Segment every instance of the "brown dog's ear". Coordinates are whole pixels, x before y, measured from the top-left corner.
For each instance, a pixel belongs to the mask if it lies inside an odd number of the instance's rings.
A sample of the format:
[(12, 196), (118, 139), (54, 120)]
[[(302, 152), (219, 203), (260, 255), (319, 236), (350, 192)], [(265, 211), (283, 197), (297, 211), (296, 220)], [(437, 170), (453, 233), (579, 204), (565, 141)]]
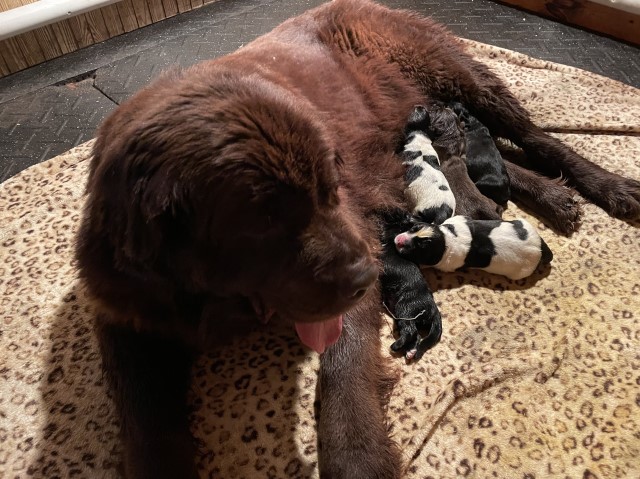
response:
[(159, 172), (148, 178), (139, 180), (134, 189), (140, 210), (147, 222), (167, 212), (175, 214), (180, 207), (180, 204), (183, 198), (183, 192), (181, 187), (178, 182)]
[(127, 221), (123, 243), (125, 255), (131, 260), (148, 264), (154, 262), (161, 253), (168, 250), (171, 241), (179, 234), (177, 222), (177, 217), (184, 206), (184, 196), (178, 183), (161, 170), (149, 176), (143, 176), (137, 180), (129, 196), (129, 202), (127, 214)]

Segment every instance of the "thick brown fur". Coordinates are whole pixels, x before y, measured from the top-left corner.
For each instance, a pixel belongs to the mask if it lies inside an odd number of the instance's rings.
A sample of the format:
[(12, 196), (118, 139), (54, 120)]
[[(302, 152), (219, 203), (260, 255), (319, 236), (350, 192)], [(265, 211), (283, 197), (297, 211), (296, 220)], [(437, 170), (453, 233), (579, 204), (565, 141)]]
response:
[(441, 169), (447, 180), (456, 199), (456, 215), (464, 216), (475, 219), (502, 219), (503, 208), (492, 200), (484, 196), (469, 177), (465, 159), (459, 156), (451, 156), (442, 162)]
[(383, 410), (392, 377), (380, 353), (381, 306), (377, 287), (371, 287), (380, 252), (378, 212), (402, 206), (403, 166), (393, 155), (401, 140), (403, 126), (414, 104), (458, 99), (493, 132), (524, 147), (535, 167), (552, 176), (561, 171), (581, 193), (620, 218), (640, 215), (640, 184), (600, 169), (533, 125), (523, 107), (488, 69), (465, 54), (454, 37), (432, 21), (404, 11), (394, 11), (365, 1), (337, 0), (291, 20), (233, 54), (160, 79), (117, 109), (100, 129), (90, 172), (86, 208), (77, 243), (80, 272), (100, 310), (95, 323), (105, 366), (123, 426), (125, 472), (130, 477), (197, 477), (184, 404), (193, 347), (210, 347), (228, 335), (258, 326), (255, 303), (277, 310), (280, 322), (314, 322), (345, 313), (343, 336), (321, 356), (319, 437), (321, 478), (398, 478), (402, 469), (400, 451), (387, 434)]
[(513, 200), (524, 206), (543, 219), (558, 232), (568, 235), (577, 229), (582, 211), (581, 202), (576, 191), (566, 185), (566, 180), (548, 178), (529, 170), (509, 161), (504, 161), (511, 183), (511, 192)]

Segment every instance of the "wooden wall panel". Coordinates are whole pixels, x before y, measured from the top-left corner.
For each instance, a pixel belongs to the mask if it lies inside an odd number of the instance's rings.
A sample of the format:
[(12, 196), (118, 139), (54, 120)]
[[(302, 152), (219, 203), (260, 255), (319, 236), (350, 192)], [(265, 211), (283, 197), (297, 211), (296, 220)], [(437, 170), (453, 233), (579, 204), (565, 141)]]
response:
[[(217, 0), (122, 0), (114, 4), (15, 36), (0, 42), (0, 77), (11, 74), (42, 62), (131, 31), (193, 9)], [(0, 12), (31, 3), (38, 0), (0, 0)]]
[(84, 15), (87, 21), (88, 26), (94, 43), (102, 42), (110, 38), (110, 35), (106, 25), (105, 20), (101, 11), (99, 10), (93, 10), (95, 11), (88, 12)]
[(178, 10), (179, 13), (183, 13), (192, 9), (190, 0), (177, 0), (177, 4)]
[(138, 23), (133, 4), (131, 0), (125, 0), (115, 4), (125, 32), (129, 32), (134, 30), (140, 27)]
[[(121, 34), (125, 32), (118, 10), (117, 5), (109, 5), (101, 9), (101, 13), (102, 13), (109, 37), (113, 37)], [(137, 22), (136, 25), (137, 28)]]
[(162, 2), (162, 0), (147, 0), (147, 5), (149, 6), (149, 10), (151, 15), (151, 23), (154, 23), (166, 18)]
[(28, 67), (29, 65), (23, 55), (17, 42), (16, 37), (3, 40), (0, 44), (0, 50), (3, 54), (3, 56), (11, 72), (19, 71)]
[(33, 32), (31, 31), (18, 36), (15, 38), (21, 52), (27, 64), (31, 65), (43, 62), (45, 59), (42, 49), (38, 43)]
[[(11, 73), (8, 66), (5, 61), (3, 56), (0, 53), (0, 77), (3, 76), (9, 75)], [(1, 44), (0, 47), (1, 49)]]
[(79, 48), (83, 48), (87, 46), (92, 45), (94, 41), (85, 15), (77, 15), (79, 16), (72, 17), (66, 20), (69, 24), (70, 28)]
[(500, 0), (500, 3), (518, 7), (561, 22), (599, 32), (636, 45), (640, 45), (640, 16), (604, 5), (586, 0)]
[(54, 30), (49, 26), (44, 26), (33, 30), (36, 41), (41, 48), (44, 55), (45, 61), (62, 55), (63, 53), (57, 40)]
[(176, 15), (178, 11), (176, 0), (162, 0), (162, 2), (166, 18), (169, 18)]
[(67, 19), (60, 22), (52, 24), (51, 27), (55, 34), (63, 54), (72, 52), (80, 48), (76, 41), (70, 25)]
[(0, 0), (0, 12), (4, 11), (21, 6), (38, 1), (36, 0)]
[(149, 5), (147, 1), (142, 2), (135, 0), (133, 2), (133, 7), (137, 21), (138, 27), (142, 27), (151, 24), (152, 22)]

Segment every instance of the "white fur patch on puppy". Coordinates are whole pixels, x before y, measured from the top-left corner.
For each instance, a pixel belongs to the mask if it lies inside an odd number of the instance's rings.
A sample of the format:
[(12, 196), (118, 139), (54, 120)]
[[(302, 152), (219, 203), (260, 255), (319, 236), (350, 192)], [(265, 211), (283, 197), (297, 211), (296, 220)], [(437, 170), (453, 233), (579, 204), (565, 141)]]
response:
[(524, 278), (532, 274), (540, 262), (542, 254), (542, 239), (532, 225), (525, 220), (517, 220), (521, 226), (516, 228), (517, 222), (504, 222), (490, 232), (489, 237), (498, 253), (492, 257), (490, 265), (483, 269), (491, 273), (504, 275), (512, 279), (519, 279)]
[(409, 134), (407, 143), (405, 145), (403, 155), (403, 163), (406, 168), (405, 181), (406, 179), (405, 196), (410, 206), (413, 215), (426, 222), (435, 223), (441, 223), (455, 213), (455, 198), (444, 175), (440, 170), (440, 164), (438, 156), (432, 145), (430, 138), (424, 133), (420, 131), (414, 131)]
[[(452, 272), (464, 266), (465, 261), (471, 247), (472, 239), (472, 234), (467, 224), (467, 219), (463, 216), (455, 216), (445, 221), (439, 230), (443, 233), (443, 238), (445, 250), (441, 260), (435, 266), (436, 269), (447, 272)], [(449, 227), (444, 225), (450, 225)]]

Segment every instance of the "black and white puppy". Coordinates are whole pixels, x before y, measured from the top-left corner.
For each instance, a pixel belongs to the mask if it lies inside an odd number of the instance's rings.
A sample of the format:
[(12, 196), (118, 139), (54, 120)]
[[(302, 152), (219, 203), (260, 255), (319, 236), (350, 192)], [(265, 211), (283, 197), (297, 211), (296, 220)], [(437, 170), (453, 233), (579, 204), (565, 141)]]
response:
[(456, 200), (443, 173), (440, 168), (440, 160), (432, 144), (432, 140), (429, 136), (430, 118), (427, 109), (423, 106), (416, 106), (410, 116), (405, 131), (406, 139), (401, 157), (406, 168), (405, 177), (405, 198), (413, 215), (420, 221), (439, 224), (455, 214)]
[(449, 105), (464, 124), (464, 131), (466, 147), (466, 160), (468, 175), (482, 194), (500, 205), (505, 205), (511, 196), (510, 183), (505, 164), (488, 129), (478, 120), (459, 102), (454, 102)]
[(471, 220), (462, 216), (453, 216), (441, 225), (417, 224), (407, 231), (396, 236), (394, 240), (398, 252), (404, 257), (418, 264), (432, 266), (442, 271), (451, 272), (466, 268), (478, 268), (494, 274), (499, 274), (515, 280), (524, 278), (532, 274), (539, 265), (550, 263), (553, 257), (551, 250), (530, 223), (522, 219), (510, 221), (490, 220)]

